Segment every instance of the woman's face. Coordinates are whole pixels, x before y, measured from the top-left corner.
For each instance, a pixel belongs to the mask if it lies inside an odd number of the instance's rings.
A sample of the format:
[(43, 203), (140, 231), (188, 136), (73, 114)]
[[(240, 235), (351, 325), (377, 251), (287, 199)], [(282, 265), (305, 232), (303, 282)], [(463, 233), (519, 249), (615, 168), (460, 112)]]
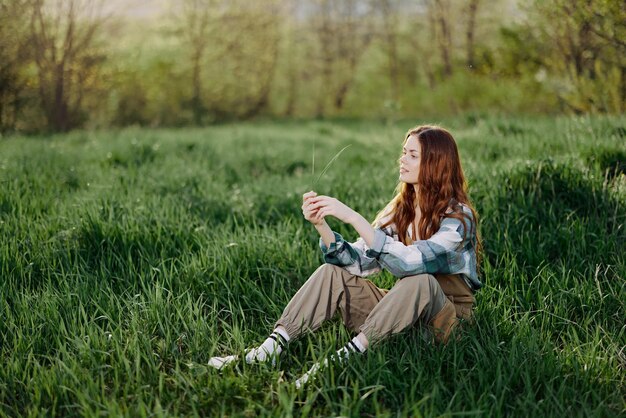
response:
[(399, 180), (411, 184), (416, 184), (418, 180), (421, 152), (419, 142), (416, 135), (410, 135), (403, 148), (402, 156), (400, 159), (400, 173)]

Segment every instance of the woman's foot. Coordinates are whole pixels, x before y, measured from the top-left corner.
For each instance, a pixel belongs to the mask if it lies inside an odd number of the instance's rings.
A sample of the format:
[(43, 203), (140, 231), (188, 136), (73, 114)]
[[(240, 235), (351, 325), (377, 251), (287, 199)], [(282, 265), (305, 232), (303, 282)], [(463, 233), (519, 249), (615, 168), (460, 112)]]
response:
[[(364, 353), (367, 349), (362, 343), (361, 339), (357, 336), (350, 341), (330, 357), (340, 362), (347, 360), (350, 355), (354, 353), (360, 354)], [(306, 385), (309, 381), (313, 380), (319, 371), (327, 367), (329, 360), (325, 359), (322, 361), (314, 364), (307, 372), (294, 382), (297, 389), (300, 389)]]
[[(274, 366), (281, 352), (286, 349), (287, 344), (289, 340), (289, 336), (283, 330), (277, 329), (258, 347), (248, 350), (245, 355), (245, 360), (247, 364), (271, 362)], [(223, 357), (213, 357), (209, 360), (208, 365), (215, 368), (220, 369), (234, 362), (240, 358), (236, 354)]]
[(237, 360), (239, 356), (233, 355), (228, 355), (230, 356), (220, 357), (213, 357), (209, 360), (208, 365), (217, 369), (220, 370), (227, 365)]
[(296, 389), (300, 389), (306, 385), (309, 381), (314, 379), (320, 370), (328, 366), (328, 359), (324, 359), (322, 362), (318, 362), (313, 365), (309, 370), (298, 379), (294, 382)]

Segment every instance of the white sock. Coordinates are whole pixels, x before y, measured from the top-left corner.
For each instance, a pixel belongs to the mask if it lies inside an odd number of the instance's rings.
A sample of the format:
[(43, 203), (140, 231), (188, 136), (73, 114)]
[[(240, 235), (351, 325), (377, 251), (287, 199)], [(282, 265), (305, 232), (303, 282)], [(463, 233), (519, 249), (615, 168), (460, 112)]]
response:
[(287, 333), (283, 328), (275, 328), (273, 332), (278, 334), (283, 337), (286, 342), (288, 342), (290, 341), (290, 337)]
[(367, 350), (361, 343), (357, 337), (354, 338), (337, 351), (336, 354), (339, 360), (342, 361), (346, 359), (353, 353), (357, 353), (362, 354)]
[(247, 363), (262, 362), (268, 361), (271, 359), (273, 363), (275, 360), (285, 348), (290, 338), (287, 333), (279, 329), (275, 329), (270, 335), (259, 347), (249, 350), (246, 354), (245, 358)]

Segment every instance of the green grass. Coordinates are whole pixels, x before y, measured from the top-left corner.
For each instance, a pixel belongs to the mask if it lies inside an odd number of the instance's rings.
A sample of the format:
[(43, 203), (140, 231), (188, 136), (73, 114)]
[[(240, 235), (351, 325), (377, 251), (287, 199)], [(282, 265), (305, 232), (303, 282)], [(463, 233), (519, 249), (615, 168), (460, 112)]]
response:
[[(476, 324), (465, 329), (462, 340), (440, 347), (426, 344), (417, 328), (389, 339), (344, 365), (332, 367), (300, 394), (289, 384), (316, 361), (341, 346), (350, 336), (337, 319), (292, 344), (277, 369), (240, 364), (220, 374), (203, 366), (212, 355), (240, 352), (263, 340), (295, 291), (321, 263), (316, 231), (300, 215), (301, 196), (310, 186), (313, 142), (317, 172), (342, 148), (351, 144), (317, 183), (316, 192), (337, 197), (369, 219), (392, 197), (403, 135), (416, 121), (391, 124), (351, 121), (256, 122), (199, 129), (78, 132), (60, 136), (11, 138), (0, 140), (0, 416), (111, 415), (348, 416), (617, 416), (626, 414), (626, 250), (625, 120), (615, 117), (503, 118), (483, 114), (442, 121), (457, 138), (473, 199), (479, 212), (486, 253), (482, 281), (487, 285), (477, 295)], [(331, 226), (351, 240), (357, 238), (352, 228), (330, 219)], [(380, 286), (392, 286), (393, 278), (385, 272), (374, 279)]]

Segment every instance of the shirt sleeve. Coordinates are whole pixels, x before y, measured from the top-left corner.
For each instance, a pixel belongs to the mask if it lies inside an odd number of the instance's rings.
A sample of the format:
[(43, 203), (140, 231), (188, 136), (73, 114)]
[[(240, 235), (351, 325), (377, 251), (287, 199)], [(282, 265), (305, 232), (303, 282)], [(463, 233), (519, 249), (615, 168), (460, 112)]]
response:
[(471, 256), (466, 247), (470, 244), (466, 236), (464, 222), (455, 218), (447, 217), (442, 220), (439, 230), (428, 240), (419, 240), (410, 245), (406, 245), (387, 236), (384, 231), (376, 228), (374, 242), (370, 249), (366, 251), (366, 256), (378, 260), (381, 267), (387, 270), (396, 277), (403, 277), (427, 273), (432, 274), (438, 273), (447, 274), (470, 273)]
[[(352, 243), (346, 242), (340, 234), (333, 231), (336, 240), (327, 247), (320, 237), (320, 246), (325, 262), (342, 267), (350, 273), (362, 277), (368, 276), (376, 273), (382, 270), (381, 266), (376, 258), (366, 255), (369, 250), (364, 240), (360, 238), (356, 241)], [(378, 230), (383, 234), (385, 234), (382, 230)]]

